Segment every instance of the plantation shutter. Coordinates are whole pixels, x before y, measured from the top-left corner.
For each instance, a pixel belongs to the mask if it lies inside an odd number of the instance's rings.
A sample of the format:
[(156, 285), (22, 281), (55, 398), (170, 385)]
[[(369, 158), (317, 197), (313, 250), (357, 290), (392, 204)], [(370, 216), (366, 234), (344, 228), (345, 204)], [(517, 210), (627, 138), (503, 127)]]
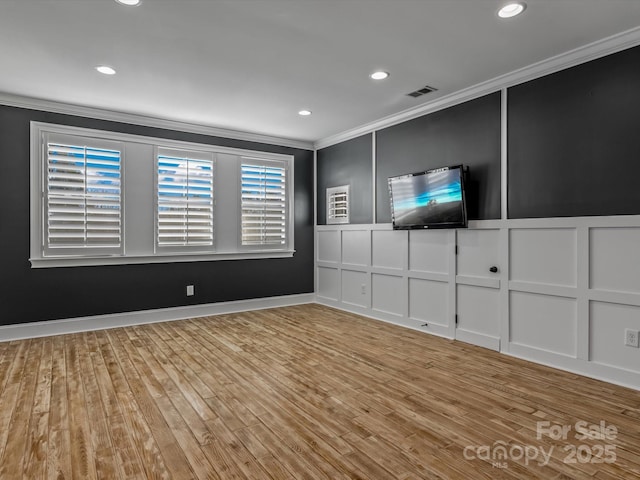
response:
[(287, 171), (285, 162), (264, 162), (251, 159), (243, 159), (241, 165), (241, 216), (242, 246), (281, 246), (286, 245), (287, 239), (286, 233), (287, 211)]
[(80, 253), (92, 249), (99, 253), (122, 253), (123, 238), (122, 231), (122, 161), (121, 148), (102, 148), (86, 145), (82, 137), (74, 137), (72, 142), (66, 143), (46, 142), (45, 206), (46, 211), (45, 222), (44, 254), (53, 254), (60, 253), (62, 249), (77, 249)]
[(212, 246), (214, 237), (213, 218), (213, 159), (190, 158), (189, 154), (179, 155), (160, 149), (157, 158), (157, 247), (179, 247)]

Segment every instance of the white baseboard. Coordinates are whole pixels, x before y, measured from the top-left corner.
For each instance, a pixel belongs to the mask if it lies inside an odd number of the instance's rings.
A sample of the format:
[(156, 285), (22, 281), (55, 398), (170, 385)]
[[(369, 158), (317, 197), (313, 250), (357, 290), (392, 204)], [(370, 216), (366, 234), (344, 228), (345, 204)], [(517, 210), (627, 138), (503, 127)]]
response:
[(371, 319), (376, 320), (414, 330), (451, 340), (454, 340), (448, 333), (448, 327), (443, 327), (439, 325), (427, 325), (421, 322), (403, 318), (395, 315), (387, 315), (382, 312), (351, 304), (346, 303), (316, 295), (315, 303), (362, 316)]
[(504, 352), (506, 355), (565, 371), (640, 391), (640, 373), (617, 367), (609, 366), (579, 359), (513, 343), (510, 343), (509, 352)]
[[(241, 312), (312, 303), (317, 303), (385, 322), (437, 336), (450, 337), (390, 318), (373, 314), (364, 308), (349, 308), (339, 302), (319, 297), (313, 293), (254, 299), (132, 312), (10, 325), (0, 327), (0, 342), (122, 327)], [(511, 344), (510, 352), (504, 354), (611, 383), (634, 389), (640, 391), (640, 375), (636, 372), (579, 360), (520, 346), (516, 344)]]
[(81, 332), (169, 321), (206, 316), (216, 315), (311, 303), (315, 302), (315, 293), (253, 299), (169, 308), (83, 317), (0, 326), (0, 342)]
[(468, 331), (458, 328), (456, 332), (456, 340), (476, 345), (499, 352), (500, 350), (500, 338), (474, 332)]
[[(512, 343), (508, 343), (509, 351), (500, 351), (500, 339), (481, 335), (474, 335), (470, 332), (458, 332), (458, 337), (454, 341), (463, 341), (496, 351), (505, 355), (591, 378), (640, 391), (640, 374), (636, 372), (568, 357), (567, 356), (541, 350)], [(316, 303), (377, 320), (429, 334), (443, 337), (452, 340), (451, 336), (419, 327), (386, 317), (372, 314), (370, 310), (363, 307), (352, 306), (332, 299), (316, 296)]]

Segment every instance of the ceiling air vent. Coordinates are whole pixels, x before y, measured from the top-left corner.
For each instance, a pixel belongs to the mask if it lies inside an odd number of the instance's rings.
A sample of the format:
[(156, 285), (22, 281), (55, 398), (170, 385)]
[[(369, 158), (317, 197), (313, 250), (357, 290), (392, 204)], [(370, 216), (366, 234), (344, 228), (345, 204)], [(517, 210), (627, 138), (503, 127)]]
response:
[(437, 91), (437, 89), (429, 86), (425, 86), (425, 87), (409, 93), (406, 95), (408, 96), (416, 98), (431, 92), (436, 91)]

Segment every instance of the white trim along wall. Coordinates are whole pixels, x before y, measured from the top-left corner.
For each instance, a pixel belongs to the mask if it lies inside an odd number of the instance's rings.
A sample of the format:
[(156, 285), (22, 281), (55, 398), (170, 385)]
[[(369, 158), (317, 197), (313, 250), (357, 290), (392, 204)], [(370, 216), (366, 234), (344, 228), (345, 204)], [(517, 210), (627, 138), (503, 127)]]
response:
[(519, 84), (577, 65), (621, 51), (634, 46), (640, 45), (640, 26), (628, 30), (533, 64), (461, 90), (435, 99), (404, 111), (316, 141), (314, 145), (317, 150), (354, 138), (431, 113)]
[(314, 145), (310, 142), (221, 128), (208, 125), (200, 125), (167, 118), (162, 118), (85, 106), (70, 104), (0, 92), (0, 105), (70, 115), (92, 119), (97, 119), (172, 130), (180, 132), (200, 134), (228, 139), (233, 139), (308, 150), (312, 150)]
[(624, 345), (625, 329), (640, 330), (640, 216), (614, 216), (512, 220), (471, 221), (468, 229), (393, 231), (390, 224), (364, 225), (330, 225), (317, 227), (317, 302), (425, 332), (475, 344), (528, 360), (634, 388), (640, 390), (640, 349)]
[(289, 306), (310, 303), (314, 301), (315, 295), (311, 293), (262, 298), (204, 304), (111, 314), (17, 324), (0, 326), (0, 342), (90, 331), (194, 318)]

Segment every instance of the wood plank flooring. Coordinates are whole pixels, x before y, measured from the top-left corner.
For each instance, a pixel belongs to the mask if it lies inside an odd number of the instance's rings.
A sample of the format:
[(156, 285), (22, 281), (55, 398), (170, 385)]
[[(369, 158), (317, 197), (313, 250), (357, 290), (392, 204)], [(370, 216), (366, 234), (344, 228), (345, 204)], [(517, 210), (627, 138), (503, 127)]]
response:
[[(0, 343), (0, 479), (372, 479), (625, 479), (640, 478), (640, 392), (525, 362), (466, 344), (450, 341), (317, 305), (300, 306), (53, 337)], [(562, 426), (571, 427), (565, 438), (558, 434)], [(537, 436), (538, 421), (547, 429)], [(575, 438), (588, 432), (589, 438)]]

